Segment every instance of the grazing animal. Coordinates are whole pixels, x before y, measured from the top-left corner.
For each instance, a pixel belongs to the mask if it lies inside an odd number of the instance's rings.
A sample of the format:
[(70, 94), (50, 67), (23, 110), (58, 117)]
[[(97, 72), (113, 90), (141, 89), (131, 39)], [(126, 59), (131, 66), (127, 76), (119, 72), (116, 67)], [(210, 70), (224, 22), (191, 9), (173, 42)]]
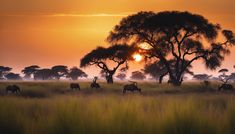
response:
[(70, 87), (73, 91), (73, 89), (77, 90), (76, 89), (80, 90), (80, 85), (77, 83), (72, 83), (71, 82)]
[(97, 83), (93, 83), (95, 82), (91, 83), (90, 87), (93, 88), (97, 88), (95, 89), (100, 88), (100, 85)]
[(131, 91), (132, 92), (137, 91), (141, 92), (141, 89), (137, 87), (137, 83), (135, 81), (135, 83), (124, 85), (123, 92), (124, 93), (126, 93), (126, 91)]
[(97, 88), (95, 89), (100, 88), (100, 85), (96, 82), (98, 78), (99, 77), (94, 77), (93, 81), (90, 86), (92, 88)]
[(218, 91), (225, 90), (229, 91), (233, 90), (233, 86), (230, 84), (222, 84), (218, 89)]
[(16, 85), (8, 85), (6, 88), (6, 92), (9, 93), (7, 92), (16, 93), (20, 93), (20, 87)]

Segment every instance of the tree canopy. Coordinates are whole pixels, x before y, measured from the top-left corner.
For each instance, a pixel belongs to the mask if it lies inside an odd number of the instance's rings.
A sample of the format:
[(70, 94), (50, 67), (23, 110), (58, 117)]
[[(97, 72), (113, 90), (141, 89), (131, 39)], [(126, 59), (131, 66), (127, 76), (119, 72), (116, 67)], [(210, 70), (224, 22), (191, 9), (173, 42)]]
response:
[(53, 71), (53, 76), (58, 80), (62, 77), (67, 75), (68, 71), (68, 67), (63, 65), (55, 65), (57, 66), (53, 66), (51, 69), (52, 73)]
[(7, 75), (12, 69), (13, 68), (2, 66), (0, 66), (0, 79), (4, 79), (5, 75)]
[(212, 78), (212, 75), (204, 74), (195, 74), (193, 77), (194, 79), (199, 80), (208, 80), (211, 76)]
[[(140, 12), (136, 14), (131, 15), (122, 19), (120, 23), (114, 27), (107, 39), (108, 42), (113, 43), (132, 43), (136, 44), (147, 43), (151, 49), (145, 49), (146, 52), (145, 55), (148, 58), (156, 58), (162, 62), (167, 70), (169, 74), (171, 80), (174, 85), (180, 85), (182, 81), (184, 73), (191, 64), (196, 61), (200, 59), (204, 61), (205, 65), (208, 69), (215, 69), (220, 66), (223, 60), (225, 55), (229, 54), (229, 46), (235, 45), (235, 40), (233, 31), (228, 30), (224, 30), (217, 24), (210, 23), (207, 19), (200, 15), (187, 12), (171, 11), (166, 11), (157, 13), (151, 12)], [(220, 32), (223, 37), (224, 41), (218, 41), (218, 36)], [(175, 61), (173, 69), (171, 66), (171, 62), (173, 60)]]
[(124, 80), (126, 78), (126, 74), (124, 73), (118, 73), (116, 77), (117, 78), (121, 80)]
[(68, 73), (67, 77), (72, 79), (73, 80), (77, 80), (79, 76), (80, 77), (88, 77), (88, 75), (83, 71), (77, 67), (72, 67), (68, 72)]
[(219, 75), (219, 77), (220, 81), (224, 83), (226, 83), (230, 80), (230, 76), (225, 73), (229, 72), (230, 71), (226, 68), (222, 68), (224, 69), (221, 69), (217, 72), (222, 74)]
[(35, 73), (40, 67), (37, 65), (33, 65), (31, 66), (25, 67), (21, 72), (26, 75), (23, 77), (27, 79), (31, 78), (31, 75)]
[(10, 73), (9, 73), (5, 75), (6, 79), (9, 80), (21, 80), (22, 78), (21, 79), (20, 74)]
[(52, 80), (53, 78), (53, 74), (54, 74), (52, 70), (50, 69), (48, 69), (44, 68), (46, 69), (41, 69), (36, 71), (34, 74), (34, 79), (37, 80)]
[[(86, 67), (91, 65), (95, 65), (99, 67), (106, 75), (106, 79), (108, 83), (113, 83), (113, 76), (118, 68), (125, 63), (127, 69), (128, 66), (127, 63), (128, 60), (132, 60), (133, 58), (132, 56), (136, 50), (136, 49), (133, 45), (127, 46), (129, 45), (116, 44), (107, 48), (101, 47), (97, 47), (97, 48), (93, 50), (82, 58), (80, 63), (80, 67)], [(113, 64), (109, 66), (108, 65), (108, 64)], [(113, 63), (110, 63), (111, 62)]]
[(133, 71), (130, 78), (134, 80), (142, 80), (146, 79), (146, 77), (144, 73), (140, 71)]

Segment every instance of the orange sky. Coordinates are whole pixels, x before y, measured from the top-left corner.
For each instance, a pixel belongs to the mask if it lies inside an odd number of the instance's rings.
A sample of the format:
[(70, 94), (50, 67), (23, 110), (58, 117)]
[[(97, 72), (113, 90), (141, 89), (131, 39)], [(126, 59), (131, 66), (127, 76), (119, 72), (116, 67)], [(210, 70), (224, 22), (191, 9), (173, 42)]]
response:
[[(225, 28), (231, 29), (235, 32), (235, 8), (234, 10), (235, 0), (168, 0), (95, 0), (22, 0), (0, 0), (0, 65), (3, 65), (13, 67), (15, 72), (19, 72), (23, 67), (34, 64), (40, 65), (42, 67), (49, 67), (53, 65), (62, 64), (70, 66), (79, 66), (79, 62), (81, 57), (92, 49), (99, 45), (108, 46), (104, 41), (109, 32), (120, 20), (123, 16), (141, 11), (156, 11), (173, 10), (188, 11), (201, 14), (207, 18), (212, 22), (221, 24)], [(234, 71), (232, 67), (235, 63), (235, 48), (233, 48), (231, 55), (227, 57), (225, 62), (223, 63), (223, 67), (229, 68)], [(194, 71), (198, 73), (203, 73), (206, 71), (202, 65), (197, 63), (194, 68)], [(137, 69), (142, 66), (138, 63), (132, 63), (132, 70)], [(98, 73), (92, 68), (88, 68), (84, 71), (90, 72), (91, 70), (96, 74)], [(209, 71), (207, 72), (214, 73)]]

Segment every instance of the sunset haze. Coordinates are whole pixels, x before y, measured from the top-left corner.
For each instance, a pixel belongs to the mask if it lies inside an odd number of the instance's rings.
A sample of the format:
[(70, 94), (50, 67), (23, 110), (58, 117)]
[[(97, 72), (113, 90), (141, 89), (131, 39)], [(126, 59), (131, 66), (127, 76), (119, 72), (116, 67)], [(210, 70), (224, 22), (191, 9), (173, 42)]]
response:
[[(235, 8), (234, 10), (235, 0), (214, 1), (216, 0), (150, 0), (146, 1), (140, 0), (117, 0), (113, 1), (107, 0), (69, 0), (65, 1), (59, 0), (1, 0), (0, 5), (0, 65), (12, 67), (14, 71), (19, 73), (25, 66), (36, 65), (47, 68), (56, 65), (79, 66), (81, 58), (87, 53), (98, 46), (108, 46), (109, 44), (105, 41), (109, 33), (122, 18), (128, 15), (142, 11), (152, 11), (156, 12), (168, 10), (188, 11), (194, 13), (199, 14), (203, 16), (213, 23), (219, 23), (223, 28), (235, 31)], [(223, 68), (233, 69), (235, 54), (235, 48), (233, 47), (230, 55), (226, 57), (222, 65)], [(205, 68), (199, 61), (194, 64), (193, 70), (197, 73), (205, 73)], [(131, 70), (138, 70), (144, 66), (138, 62), (131, 62)], [(99, 71), (97, 68), (94, 72), (92, 69), (94, 67), (90, 67), (84, 70), (91, 75), (97, 75)], [(209, 74), (214, 72), (208, 71)]]

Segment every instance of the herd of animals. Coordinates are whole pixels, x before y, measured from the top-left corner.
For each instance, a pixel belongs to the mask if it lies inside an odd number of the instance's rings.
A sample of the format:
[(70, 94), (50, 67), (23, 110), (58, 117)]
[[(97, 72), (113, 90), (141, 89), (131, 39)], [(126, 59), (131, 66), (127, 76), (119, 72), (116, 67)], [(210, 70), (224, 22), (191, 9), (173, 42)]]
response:
[[(141, 87), (140, 89), (137, 85), (137, 82), (133, 82), (130, 84), (124, 85), (123, 92), (124, 93), (126, 93), (128, 91), (134, 92), (135, 91), (141, 92)], [(16, 93), (20, 93), (21, 91), (19, 86), (14, 84), (15, 85), (8, 85), (6, 88), (6, 92), (9, 93), (7, 92)], [(90, 85), (91, 88), (94, 89), (92, 88), (98, 89), (102, 87), (98, 84), (100, 83), (97, 83), (97, 78), (96, 76), (93, 80), (93, 81)], [(70, 89), (73, 90), (81, 90), (79, 83), (70, 83)]]
[[(124, 85), (122, 92), (125, 93), (128, 91), (134, 92), (135, 91), (141, 92), (141, 87), (140, 89), (137, 85), (137, 82), (131, 82), (133, 83)], [(14, 84), (15, 85), (8, 85), (6, 88), (6, 92), (9, 93), (7, 92), (16, 93), (20, 93), (21, 91), (20, 87), (19, 86)], [(233, 91), (234, 89), (232, 85), (227, 83), (225, 83), (221, 84), (218, 88), (218, 91)], [(90, 85), (91, 88), (94, 89), (92, 88), (98, 89), (102, 87), (97, 82), (97, 78), (96, 76), (93, 80), (93, 81)], [(70, 83), (70, 89), (73, 90), (81, 90), (79, 83)], [(205, 86), (207, 87), (211, 84), (210, 83), (209, 81), (204, 81)]]

